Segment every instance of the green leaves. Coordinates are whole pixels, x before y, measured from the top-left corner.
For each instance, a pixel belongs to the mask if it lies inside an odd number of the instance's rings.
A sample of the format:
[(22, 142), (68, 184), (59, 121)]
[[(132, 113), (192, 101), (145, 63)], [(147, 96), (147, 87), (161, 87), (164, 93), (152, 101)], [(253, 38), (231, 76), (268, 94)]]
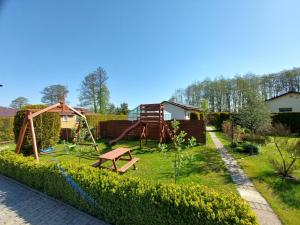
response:
[(9, 141), (14, 139), (13, 127), (13, 123), (14, 119), (13, 117), (0, 117), (0, 142), (5, 141)]
[(187, 140), (188, 142), (188, 148), (191, 148), (197, 145), (196, 138), (192, 136), (192, 137)]
[[(275, 133), (273, 137), (271, 137), (271, 141), (274, 145), (274, 148), (277, 152), (279, 157), (271, 159), (271, 162), (273, 166), (277, 171), (279, 174), (285, 178), (290, 177), (292, 173), (296, 168), (296, 163), (300, 158), (300, 141), (294, 138), (290, 138), (287, 134), (288, 134), (288, 132), (283, 125), (277, 124), (274, 129)], [(280, 160), (278, 160), (279, 158), (280, 156)]]
[(4, 151), (0, 153), (0, 173), (13, 178), (27, 185), (37, 189), (93, 215), (103, 219), (111, 224), (138, 225), (148, 225), (175, 224), (182, 225), (197, 224), (210, 225), (217, 224), (221, 225), (230, 224), (244, 224), (246, 225), (257, 224), (255, 217), (249, 206), (236, 194), (220, 194), (210, 190), (206, 187), (195, 185), (183, 185), (163, 184), (147, 181), (134, 177), (122, 176), (107, 170), (97, 169), (87, 166), (68, 163), (60, 164), (78, 185), (82, 189), (95, 200), (95, 205), (88, 205), (72, 188), (62, 175), (54, 163), (50, 163), (42, 162), (38, 163), (31, 157), (24, 157), (20, 155), (16, 155), (9, 151)]
[(103, 114), (93, 114), (91, 115), (86, 115), (86, 116), (89, 126), (93, 128), (99, 124), (99, 122), (103, 121), (112, 120), (127, 120), (128, 118), (128, 116), (126, 115), (121, 115)]
[(183, 150), (194, 147), (197, 143), (196, 138), (192, 137), (188, 139), (186, 139), (187, 133), (184, 131), (179, 131), (179, 128), (180, 122), (174, 119), (171, 123), (172, 128), (172, 132), (174, 135), (172, 140), (173, 144), (169, 146), (170, 145), (164, 144), (159, 144), (158, 147), (162, 152), (171, 151), (175, 152), (174, 153), (173, 170), (174, 168), (174, 182), (176, 183), (180, 175), (180, 172), (182, 168), (193, 160), (193, 157), (183, 152)]
[[(37, 141), (38, 149), (41, 149), (55, 145), (59, 141), (60, 133), (60, 117), (59, 113), (46, 112), (34, 118), (34, 124), (36, 136)], [(14, 129), (15, 141), (17, 141), (21, 128), (27, 107), (29, 109), (42, 109), (46, 107), (46, 105), (29, 105), (24, 107), (18, 111), (14, 118)], [(26, 131), (22, 147), (23, 154), (32, 154), (32, 137), (28, 127)]]

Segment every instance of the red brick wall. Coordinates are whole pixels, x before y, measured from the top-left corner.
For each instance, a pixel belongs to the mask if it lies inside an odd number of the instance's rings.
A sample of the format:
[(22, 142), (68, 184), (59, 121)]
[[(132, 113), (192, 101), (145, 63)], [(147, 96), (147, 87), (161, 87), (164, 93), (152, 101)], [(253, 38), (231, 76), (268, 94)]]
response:
[[(136, 121), (115, 120), (113, 121), (104, 121), (100, 122), (98, 126), (98, 130), (96, 138), (102, 138), (113, 139), (119, 136), (123, 131), (136, 122)], [(180, 123), (180, 130), (184, 130), (187, 134), (187, 138), (188, 137), (194, 136), (197, 140), (198, 143), (206, 144), (206, 137), (205, 126), (203, 120), (181, 120)], [(159, 139), (159, 127), (158, 123), (153, 125), (148, 125), (148, 136), (147, 134), (148, 139)], [(125, 139), (138, 139), (140, 135), (140, 129), (138, 128), (130, 132)], [(171, 129), (171, 121), (167, 121), (167, 122)]]

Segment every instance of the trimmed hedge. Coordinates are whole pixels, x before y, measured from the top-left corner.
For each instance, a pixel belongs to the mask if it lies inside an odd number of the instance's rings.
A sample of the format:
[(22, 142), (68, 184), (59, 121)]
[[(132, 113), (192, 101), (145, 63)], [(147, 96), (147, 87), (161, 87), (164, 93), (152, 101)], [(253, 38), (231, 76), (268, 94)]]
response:
[(32, 158), (26, 157), (9, 152), (2, 152), (0, 155), (0, 173), (13, 178), (27, 185), (44, 192), (51, 196), (61, 200), (91, 214), (103, 219), (109, 223), (113, 224), (136, 225), (142, 225), (147, 224), (151, 225), (174, 224), (180, 225), (197, 224), (207, 225), (218, 224), (240, 224), (244, 225), (257, 224), (254, 214), (248, 205), (238, 196), (234, 194), (220, 194), (198, 185), (172, 185), (147, 182), (138, 178), (123, 176), (117, 174), (106, 170), (96, 169), (89, 166), (82, 166), (75, 164), (63, 164), (61, 165), (76, 182), (95, 202), (92, 206), (84, 202), (66, 181), (54, 163), (36, 162)]
[[(37, 144), (39, 150), (46, 147), (55, 145), (59, 141), (60, 133), (60, 117), (59, 113), (53, 113), (47, 112), (38, 116), (33, 119), (35, 129)], [(23, 121), (26, 111), (26, 109), (42, 109), (48, 107), (45, 105), (29, 105), (24, 107), (18, 111), (14, 118), (14, 126), (15, 142), (17, 142), (19, 134)], [(30, 131), (29, 126), (28, 126), (25, 134), (23, 144), (21, 149), (24, 154), (30, 154), (32, 151), (32, 137)]]
[(0, 142), (9, 141), (14, 140), (13, 123), (14, 125), (14, 117), (0, 117)]
[(123, 115), (105, 114), (89, 114), (91, 115), (86, 115), (87, 120), (90, 127), (92, 128), (96, 127), (99, 123), (99, 122), (103, 121), (114, 120), (126, 120), (128, 119), (128, 115)]
[(291, 129), (291, 132), (300, 134), (300, 113), (294, 113), (290, 112), (292, 113), (273, 113), (272, 116), (273, 124), (279, 123), (283, 124), (287, 126)]
[(211, 125), (215, 126), (216, 129), (221, 130), (223, 122), (230, 119), (231, 113), (227, 112), (210, 112), (212, 113), (208, 113), (206, 119), (207, 117), (207, 122), (210, 126)]

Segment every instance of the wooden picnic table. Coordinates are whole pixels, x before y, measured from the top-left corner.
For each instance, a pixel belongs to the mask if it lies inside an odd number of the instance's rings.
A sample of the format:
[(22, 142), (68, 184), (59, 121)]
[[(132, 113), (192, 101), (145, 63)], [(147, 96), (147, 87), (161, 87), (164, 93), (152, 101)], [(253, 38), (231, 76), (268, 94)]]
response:
[[(128, 148), (118, 148), (116, 149), (106, 153), (99, 156), (99, 161), (91, 165), (95, 167), (107, 168), (111, 170), (115, 171), (119, 173), (123, 173), (127, 171), (132, 165), (135, 170), (136, 168), (135, 163), (140, 159), (138, 158), (133, 158), (131, 154), (131, 150)], [(120, 160), (123, 161), (128, 161), (127, 163), (120, 168), (118, 170), (116, 162)], [(109, 167), (102, 166), (103, 163), (110, 160), (111, 162), (112, 160), (112, 165), (113, 166)]]

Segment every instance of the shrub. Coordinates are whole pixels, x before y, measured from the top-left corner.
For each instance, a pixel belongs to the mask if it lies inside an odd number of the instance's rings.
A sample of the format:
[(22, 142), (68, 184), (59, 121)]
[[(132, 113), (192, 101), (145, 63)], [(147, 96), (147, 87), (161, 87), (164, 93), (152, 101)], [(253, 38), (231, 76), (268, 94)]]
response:
[(237, 152), (247, 154), (258, 154), (259, 152), (259, 147), (256, 145), (249, 142), (244, 142), (240, 144), (235, 144), (234, 146), (230, 146)]
[(13, 126), (14, 118), (12, 117), (0, 117), (0, 142), (6, 141), (10, 141), (14, 139)]
[(223, 122), (222, 125), (222, 130), (225, 135), (229, 138), (233, 137), (232, 136), (232, 124), (230, 120), (227, 120)]
[(280, 161), (276, 158), (271, 159), (271, 162), (273, 166), (282, 177), (285, 178), (293, 177), (291, 176), (292, 172), (296, 169), (296, 164), (297, 162), (300, 158), (300, 140), (294, 138), (290, 138), (290, 130), (285, 125), (281, 124), (275, 124), (273, 128), (272, 133), (273, 136), (270, 138), (280, 158)]
[(86, 115), (87, 121), (90, 127), (93, 128), (99, 124), (99, 122), (103, 121), (114, 120), (127, 120), (128, 118), (128, 116), (127, 115), (123, 115), (105, 114), (89, 114), (91, 115)]
[(267, 138), (265, 136), (254, 134), (246, 134), (244, 137), (245, 140), (249, 142), (253, 142), (253, 143), (265, 145), (267, 142)]
[(277, 124), (279, 123), (289, 127), (290, 131), (293, 133), (298, 133), (300, 136), (300, 113), (273, 113), (272, 116), (272, 125)]
[(207, 121), (208, 125), (212, 125), (215, 126), (216, 129), (221, 130), (223, 122), (230, 119), (230, 115), (232, 115), (228, 112), (211, 112), (213, 113), (208, 113), (207, 116)]
[(201, 224), (205, 225), (214, 224), (245, 224), (243, 225), (257, 224), (254, 214), (249, 207), (238, 195), (229, 193), (219, 194), (205, 187), (197, 185), (180, 185), (164, 184), (149, 182), (133, 177), (121, 176), (112, 172), (100, 169), (96, 169), (89, 166), (82, 166), (75, 164), (63, 164), (61, 165), (82, 189), (94, 200), (94, 204), (85, 203), (65, 180), (54, 163), (47, 163), (43, 162), (37, 163), (33, 159), (14, 154), (10, 152), (0, 152), (0, 173), (13, 178), (25, 184), (42, 191), (50, 195), (89, 213), (103, 219), (109, 223), (113, 224), (136, 225), (143, 225), (146, 223), (150, 225), (171, 224), (185, 225), (190, 224)]
[[(234, 129), (234, 141), (239, 142), (243, 141), (245, 137), (245, 133), (244, 129), (242, 129), (239, 125), (235, 125), (233, 131)], [(224, 133), (228, 138), (232, 138), (232, 122), (229, 120), (227, 120), (223, 122), (222, 126), (222, 130)]]
[(235, 152), (236, 151), (240, 153), (244, 153), (244, 148), (242, 146), (238, 146), (235, 148)]
[[(33, 119), (34, 123), (36, 138), (38, 149), (42, 149), (46, 147), (51, 146), (55, 144), (59, 141), (60, 133), (60, 117), (59, 113), (53, 113), (47, 112), (42, 114), (41, 114)], [(14, 118), (14, 129), (15, 141), (17, 142), (19, 134), (23, 121), (26, 111), (26, 109), (42, 109), (48, 106), (45, 105), (28, 105), (18, 111)], [(29, 126), (28, 126), (25, 134), (23, 143), (21, 149), (24, 154), (30, 154), (32, 150), (32, 137), (30, 131)]]
[(247, 142), (243, 142), (245, 143), (242, 143), (241, 147), (243, 148), (243, 152), (245, 153), (252, 154), (258, 154), (259, 148), (257, 145)]

